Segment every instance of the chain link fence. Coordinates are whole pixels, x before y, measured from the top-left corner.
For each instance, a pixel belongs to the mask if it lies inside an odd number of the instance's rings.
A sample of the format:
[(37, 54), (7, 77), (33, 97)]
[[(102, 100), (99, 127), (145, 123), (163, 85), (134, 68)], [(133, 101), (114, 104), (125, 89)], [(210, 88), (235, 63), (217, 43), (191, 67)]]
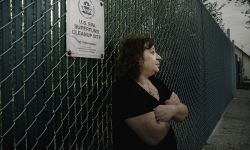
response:
[(177, 93), (190, 110), (189, 118), (183, 123), (174, 125), (174, 129), (177, 133), (179, 149), (200, 149), (212, 131), (227, 104), (231, 99), (235, 90), (235, 66), (233, 46), (230, 41), (198, 0), (128, 0), (124, 1), (110, 0), (104, 0), (105, 6), (105, 54), (104, 59), (71, 58), (66, 56), (66, 1), (58, 0), (0, 0), (0, 136), (0, 149), (59, 149), (108, 150), (112, 149), (112, 138), (111, 113), (112, 109), (111, 86), (114, 75), (113, 70), (118, 47), (122, 39), (128, 35), (137, 33), (150, 35), (155, 39), (156, 47), (162, 58), (161, 71), (158, 75), (169, 87)]

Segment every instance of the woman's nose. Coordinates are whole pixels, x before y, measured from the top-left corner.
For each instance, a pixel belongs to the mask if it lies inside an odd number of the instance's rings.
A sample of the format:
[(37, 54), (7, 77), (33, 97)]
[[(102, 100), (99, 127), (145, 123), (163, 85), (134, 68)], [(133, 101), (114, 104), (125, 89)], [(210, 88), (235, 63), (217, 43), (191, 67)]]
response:
[(161, 60), (161, 57), (158, 53), (157, 55), (157, 59), (160, 60)]

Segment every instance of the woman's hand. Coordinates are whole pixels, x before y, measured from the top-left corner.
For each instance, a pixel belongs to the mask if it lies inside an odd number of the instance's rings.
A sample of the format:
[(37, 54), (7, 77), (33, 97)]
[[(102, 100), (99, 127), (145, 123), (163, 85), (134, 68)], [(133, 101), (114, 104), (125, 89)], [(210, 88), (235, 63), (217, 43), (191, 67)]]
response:
[(157, 121), (166, 122), (171, 121), (171, 120), (176, 114), (178, 110), (177, 110), (175, 105), (158, 105), (154, 110), (155, 116)]
[(187, 117), (188, 115), (188, 110), (187, 106), (182, 103), (181, 102), (179, 98), (176, 94), (177, 93), (172, 92), (172, 93), (169, 99), (168, 98), (165, 102), (164, 101), (165, 105), (160, 105), (158, 106), (154, 109), (155, 111), (156, 120), (158, 121), (162, 121), (166, 122), (167, 121), (174, 120), (180, 122), (184, 121)]
[(173, 92), (172, 93), (169, 99), (167, 99), (164, 103), (167, 105), (177, 105), (181, 103), (179, 97), (175, 94), (177, 93)]

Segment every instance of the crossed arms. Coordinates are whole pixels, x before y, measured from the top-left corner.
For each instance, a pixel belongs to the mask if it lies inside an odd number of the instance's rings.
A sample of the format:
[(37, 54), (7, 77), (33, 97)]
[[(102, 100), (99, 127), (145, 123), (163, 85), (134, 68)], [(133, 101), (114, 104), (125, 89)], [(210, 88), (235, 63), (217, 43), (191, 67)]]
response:
[(126, 119), (125, 121), (132, 130), (146, 143), (150, 145), (158, 145), (161, 140), (165, 137), (169, 129), (170, 125), (170, 121), (172, 120), (180, 122), (184, 121), (185, 119), (188, 115), (188, 109), (186, 105), (182, 104), (178, 96), (173, 92), (169, 99), (166, 100), (164, 105), (160, 105), (155, 108), (154, 111), (144, 114)]

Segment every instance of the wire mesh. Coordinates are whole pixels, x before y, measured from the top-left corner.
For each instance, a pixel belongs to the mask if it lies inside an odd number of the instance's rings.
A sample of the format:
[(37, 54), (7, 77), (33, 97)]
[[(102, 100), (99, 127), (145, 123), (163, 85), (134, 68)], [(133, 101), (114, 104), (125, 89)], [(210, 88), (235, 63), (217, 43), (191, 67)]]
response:
[(235, 90), (235, 66), (233, 46), (230, 41), (221, 30), (198, 0), (128, 0), (124, 1), (110, 0), (104, 0), (105, 6), (105, 58), (100, 60), (95, 59), (75, 58), (66, 57), (66, 2), (61, 0), (43, 0), (39, 1), (29, 0), (0, 0), (0, 7), (0, 136), (0, 149), (69, 149), (108, 150), (112, 149), (112, 138), (111, 113), (112, 109), (111, 86), (114, 75), (113, 69), (117, 55), (117, 48), (124, 37), (133, 34), (148, 34), (155, 39), (156, 47), (162, 58), (161, 71), (158, 75), (169, 87), (177, 93), (190, 110), (189, 118), (183, 123), (173, 125), (179, 141), (178, 149), (200, 149), (212, 131), (225, 107), (232, 97)]

